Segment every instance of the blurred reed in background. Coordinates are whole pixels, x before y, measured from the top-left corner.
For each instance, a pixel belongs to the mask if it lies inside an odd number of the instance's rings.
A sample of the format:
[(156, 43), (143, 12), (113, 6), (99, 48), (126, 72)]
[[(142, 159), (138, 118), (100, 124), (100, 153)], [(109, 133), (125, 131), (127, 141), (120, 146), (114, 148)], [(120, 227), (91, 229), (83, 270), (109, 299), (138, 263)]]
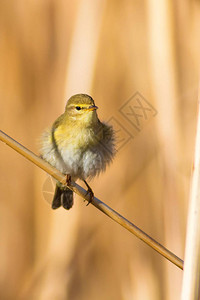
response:
[[(196, 120), (200, 35), (200, 1), (135, 1), (77, 0), (73, 2), (60, 0), (34, 1), (0, 1), (0, 108), (1, 129), (34, 151), (38, 151), (38, 139), (44, 128), (50, 125), (63, 111), (67, 99), (74, 93), (89, 93), (99, 107), (98, 113), (101, 120), (110, 120), (117, 126), (123, 140), (113, 164), (105, 173), (90, 183), (98, 197), (136, 224), (183, 259), (184, 251), (189, 184), (193, 155)], [(0, 148), (0, 295), (0, 299), (71, 299), (75, 300), (102, 299), (128, 300), (153, 299), (180, 299), (182, 271), (177, 268), (91, 206), (87, 207), (77, 196), (75, 206), (69, 212), (62, 209), (52, 211), (49, 203), (53, 194), (52, 182), (48, 176), (1, 143)], [(138, 91), (157, 112), (156, 116), (150, 118), (139, 132), (123, 113), (123, 108), (131, 109), (128, 100)]]

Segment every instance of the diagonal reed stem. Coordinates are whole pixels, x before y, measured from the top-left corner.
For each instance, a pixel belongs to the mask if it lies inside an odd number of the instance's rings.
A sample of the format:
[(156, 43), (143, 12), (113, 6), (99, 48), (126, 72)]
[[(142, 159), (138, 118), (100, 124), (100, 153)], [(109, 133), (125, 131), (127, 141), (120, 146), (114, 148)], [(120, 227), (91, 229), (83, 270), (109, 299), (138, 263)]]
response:
[[(183, 269), (183, 260), (182, 260), (170, 251), (163, 246), (140, 229), (104, 203), (95, 197), (94, 198), (91, 204), (92, 204), (101, 211), (115, 221), (132, 233), (152, 248), (181, 269)], [(57, 180), (61, 182), (62, 184), (66, 184), (66, 176), (61, 173), (56, 169), (35, 154), (13, 139), (0, 130), (0, 140), (5, 143), (23, 156), (39, 167), (45, 171)], [(72, 181), (70, 186), (67, 186), (72, 190), (84, 199), (88, 201), (90, 200), (85, 189), (80, 186)]]

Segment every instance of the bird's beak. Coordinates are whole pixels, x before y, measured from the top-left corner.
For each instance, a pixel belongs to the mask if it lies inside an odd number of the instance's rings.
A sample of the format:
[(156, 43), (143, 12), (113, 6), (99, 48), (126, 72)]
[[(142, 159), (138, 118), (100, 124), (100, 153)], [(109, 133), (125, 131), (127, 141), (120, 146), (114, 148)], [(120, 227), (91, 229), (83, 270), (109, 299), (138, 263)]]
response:
[(93, 111), (97, 109), (98, 109), (98, 107), (94, 105), (91, 106), (87, 109), (85, 110), (89, 111)]

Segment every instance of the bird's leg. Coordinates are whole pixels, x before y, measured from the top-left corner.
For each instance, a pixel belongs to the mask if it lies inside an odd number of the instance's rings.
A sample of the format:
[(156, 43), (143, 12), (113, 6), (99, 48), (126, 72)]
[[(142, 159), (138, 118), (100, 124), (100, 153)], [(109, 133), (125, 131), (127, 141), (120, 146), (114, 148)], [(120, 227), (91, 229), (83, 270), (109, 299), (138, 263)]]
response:
[(66, 183), (69, 187), (71, 184), (71, 176), (72, 175), (68, 174), (66, 176)]
[(87, 197), (88, 193), (90, 195), (90, 199), (87, 205), (85, 206), (87, 206), (93, 201), (94, 197), (94, 193), (91, 188), (86, 181), (85, 179), (84, 182), (86, 185), (88, 189), (86, 195)]
[(73, 191), (69, 188), (67, 186), (71, 187), (71, 176), (72, 175), (68, 174), (66, 176), (66, 184), (68, 185), (63, 187), (63, 191), (61, 197), (61, 204), (63, 207), (64, 208), (68, 210), (73, 206)]

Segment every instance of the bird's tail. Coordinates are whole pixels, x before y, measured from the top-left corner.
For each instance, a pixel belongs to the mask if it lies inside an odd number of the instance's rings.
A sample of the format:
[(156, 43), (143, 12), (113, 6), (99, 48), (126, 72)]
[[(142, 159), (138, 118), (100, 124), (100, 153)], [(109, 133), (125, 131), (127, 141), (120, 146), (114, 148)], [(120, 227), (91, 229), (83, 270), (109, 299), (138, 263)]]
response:
[(62, 187), (58, 184), (56, 184), (55, 192), (54, 195), (52, 203), (52, 209), (56, 209), (60, 207), (62, 205), (65, 209), (69, 210), (73, 205), (73, 193), (70, 189), (66, 187)]

